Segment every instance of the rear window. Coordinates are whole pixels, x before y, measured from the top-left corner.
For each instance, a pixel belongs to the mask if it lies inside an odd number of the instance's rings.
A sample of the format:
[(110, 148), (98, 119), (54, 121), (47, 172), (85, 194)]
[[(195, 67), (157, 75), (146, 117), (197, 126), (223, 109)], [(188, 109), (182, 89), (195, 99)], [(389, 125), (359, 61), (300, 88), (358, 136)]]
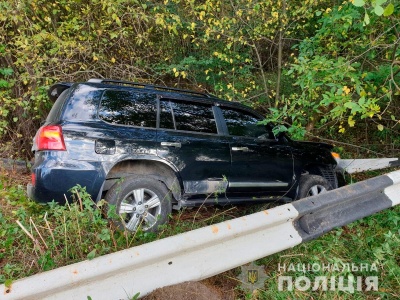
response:
[(106, 90), (103, 95), (99, 111), (99, 118), (109, 123), (123, 125), (156, 128), (157, 111), (156, 96), (155, 94), (128, 91)]
[(61, 111), (67, 97), (70, 91), (70, 87), (62, 92), (53, 105), (46, 119), (46, 123), (52, 123), (58, 121), (60, 118)]

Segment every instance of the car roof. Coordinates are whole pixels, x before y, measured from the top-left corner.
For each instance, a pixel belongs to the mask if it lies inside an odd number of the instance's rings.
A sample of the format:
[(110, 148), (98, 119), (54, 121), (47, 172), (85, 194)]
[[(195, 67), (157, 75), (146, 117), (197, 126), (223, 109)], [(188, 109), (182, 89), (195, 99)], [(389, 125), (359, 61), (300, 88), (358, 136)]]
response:
[(87, 85), (89, 86), (107, 89), (130, 90), (151, 92), (159, 95), (164, 98), (172, 98), (185, 101), (193, 101), (207, 103), (219, 106), (224, 106), (248, 111), (262, 117), (261, 114), (249, 107), (239, 103), (225, 100), (211, 94), (189, 90), (156, 85), (152, 85), (144, 83), (117, 80), (107, 79), (90, 79), (86, 82), (71, 83), (69, 82), (63, 82), (55, 84), (50, 88), (48, 94), (51, 95), (55, 90), (59, 91), (71, 87), (75, 87), (78, 85)]

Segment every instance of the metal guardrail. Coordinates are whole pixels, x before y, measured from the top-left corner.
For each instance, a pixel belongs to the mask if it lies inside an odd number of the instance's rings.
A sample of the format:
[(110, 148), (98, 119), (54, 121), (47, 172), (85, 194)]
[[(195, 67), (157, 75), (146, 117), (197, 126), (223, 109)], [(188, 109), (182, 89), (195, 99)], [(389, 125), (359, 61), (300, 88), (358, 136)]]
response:
[(338, 159), (338, 168), (345, 171), (350, 174), (357, 173), (365, 171), (382, 169), (391, 167), (395, 167), (400, 166), (400, 158), (378, 158), (376, 159)]
[(85, 261), (35, 275), (17, 281), (8, 289), (4, 285), (0, 286), (0, 298), (8, 300), (15, 299), (85, 299), (89, 296), (93, 299), (127, 299), (139, 292), (143, 296), (158, 288), (187, 281), (197, 281), (280, 251), (293, 247), (305, 241), (311, 240), (333, 229), (387, 208), (400, 204), (400, 170), (322, 194), (239, 218), (195, 230), (90, 260)]

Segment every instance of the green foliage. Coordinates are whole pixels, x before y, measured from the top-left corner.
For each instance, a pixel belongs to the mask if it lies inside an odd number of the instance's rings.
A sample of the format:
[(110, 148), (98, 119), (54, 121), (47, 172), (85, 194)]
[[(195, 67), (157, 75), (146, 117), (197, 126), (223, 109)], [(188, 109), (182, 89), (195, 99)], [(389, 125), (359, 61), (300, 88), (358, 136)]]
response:
[(378, 16), (382, 16), (387, 17), (393, 14), (395, 9), (394, 5), (391, 1), (385, 0), (366, 1), (362, 0), (354, 0), (353, 5), (357, 7), (363, 7), (365, 8), (364, 25), (369, 25), (370, 23), (370, 18), (368, 12), (368, 10), (372, 13)]
[[(392, 43), (396, 38), (396, 32), (393, 27), (389, 27), (390, 20), (376, 16), (370, 19), (374, 26), (365, 27), (360, 21), (361, 11), (355, 6), (362, 6), (360, 1), (354, 1), (354, 5), (348, 4), (336, 7), (324, 13), (319, 21), (321, 26), (313, 37), (304, 39), (298, 46), (299, 56), (294, 58), (286, 74), (292, 77), (295, 85), (300, 88), (300, 92), (296, 92), (286, 97), (282, 97), (276, 108), (271, 108), (272, 114), (267, 121), (292, 125), (289, 131), (298, 138), (303, 137), (307, 131), (323, 130), (327, 127), (336, 127), (339, 133), (344, 133), (346, 129), (367, 118), (385, 118), (385, 113), (392, 110), (391, 106), (393, 97), (400, 94), (397, 84), (400, 80), (399, 71), (399, 66), (392, 63), (399, 53), (396, 43)], [(376, 121), (377, 130), (382, 131), (384, 126)], [(398, 116), (391, 119), (397, 123)], [(371, 36), (377, 36), (371, 40)]]

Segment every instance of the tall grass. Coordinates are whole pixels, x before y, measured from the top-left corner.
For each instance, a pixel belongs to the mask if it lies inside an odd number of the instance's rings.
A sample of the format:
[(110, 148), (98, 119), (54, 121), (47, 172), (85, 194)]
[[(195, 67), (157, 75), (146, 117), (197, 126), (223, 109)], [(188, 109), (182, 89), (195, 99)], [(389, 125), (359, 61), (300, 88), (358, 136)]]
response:
[(27, 198), (24, 184), (17, 184), (8, 176), (0, 172), (0, 284), (37, 273), (102, 255), (142, 244), (232, 218), (252, 212), (252, 207), (240, 210), (235, 207), (222, 208), (210, 207), (203, 207), (199, 209), (185, 209), (171, 214), (169, 224), (160, 227), (158, 233), (150, 233), (139, 230), (134, 233), (118, 230), (111, 220), (118, 217), (112, 207), (107, 208), (104, 201), (95, 204), (85, 189), (79, 186), (74, 187), (72, 191), (74, 202), (64, 205), (60, 205), (54, 202), (43, 205), (38, 204)]

